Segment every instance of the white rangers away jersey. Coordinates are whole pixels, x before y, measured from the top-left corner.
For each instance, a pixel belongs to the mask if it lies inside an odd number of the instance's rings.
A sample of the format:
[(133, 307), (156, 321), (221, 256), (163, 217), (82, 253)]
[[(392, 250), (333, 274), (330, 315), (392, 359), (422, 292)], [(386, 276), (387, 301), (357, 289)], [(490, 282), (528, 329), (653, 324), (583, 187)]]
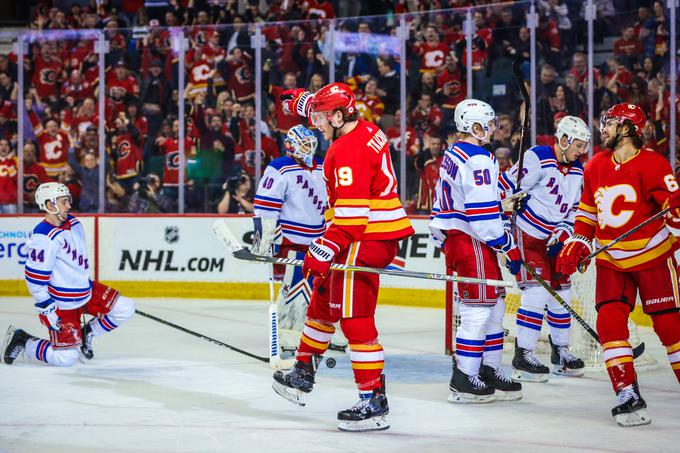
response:
[(439, 172), (430, 226), (442, 230), (459, 230), (493, 247), (503, 246), (507, 240), (499, 204), (498, 176), (499, 168), (495, 156), (482, 147), (463, 142), (459, 142), (450, 146), (445, 152)]
[(50, 299), (55, 300), (59, 309), (66, 310), (75, 309), (84, 305), (91, 297), (92, 284), (89, 275), (89, 265), (84, 228), (77, 218), (69, 214), (62, 226), (57, 227), (44, 220), (35, 227), (26, 245), (27, 249), (27, 258), (25, 266), (25, 277), (29, 291), (36, 301), (40, 303)]
[(310, 244), (312, 240), (322, 235), (325, 229), (324, 214), (327, 207), (326, 185), (324, 180), (321, 160), (315, 159), (315, 168), (309, 169), (301, 166), (289, 156), (285, 156), (273, 160), (266, 168), (254, 198), (254, 216), (274, 218), (279, 221), (284, 237), (294, 243), (306, 245)]
[[(527, 204), (527, 209), (517, 216), (517, 225), (521, 230), (538, 239), (547, 239), (557, 224), (563, 222), (573, 226), (576, 211), (579, 203), (583, 180), (583, 166), (579, 160), (570, 165), (563, 165), (558, 163), (553, 148), (546, 146), (535, 146), (525, 151), (523, 172), (524, 176), (521, 182), (521, 189), (527, 191), (531, 196)], [(499, 177), (499, 189), (504, 192), (503, 197), (513, 193), (517, 180), (518, 163)]]

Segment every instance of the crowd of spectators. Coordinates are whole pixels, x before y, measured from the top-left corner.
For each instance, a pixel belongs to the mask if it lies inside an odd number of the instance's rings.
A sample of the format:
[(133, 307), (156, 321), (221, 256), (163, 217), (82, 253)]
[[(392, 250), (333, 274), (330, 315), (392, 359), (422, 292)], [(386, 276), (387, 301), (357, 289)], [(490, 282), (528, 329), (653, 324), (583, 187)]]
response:
[[(283, 114), (279, 95), (286, 89), (303, 86), (313, 92), (327, 83), (330, 74), (354, 88), (361, 117), (379, 124), (389, 138), (398, 175), (402, 146), (406, 155), (407, 184), (404, 190), (408, 213), (428, 214), (442, 152), (455, 138), (452, 118), (456, 104), (465, 98), (470, 83), (474, 96), (492, 103), (501, 121), (491, 144), (502, 168), (508, 168), (518, 156), (521, 97), (512, 76), (512, 63), (518, 59), (529, 80), (530, 34), (525, 22), (529, 3), (451, 0), (346, 1), (310, 0), (153, 0), (39, 0), (31, 19), (24, 62), (24, 211), (36, 211), (33, 194), (39, 183), (55, 179), (70, 186), (78, 212), (96, 212), (99, 208), (99, 185), (104, 184), (106, 212), (176, 212), (180, 172), (179, 67), (178, 36), (185, 36), (189, 44), (184, 55), (186, 85), (184, 90), (185, 210), (196, 212), (251, 213), (255, 171), (255, 102), (262, 102), (261, 153), (263, 165), (282, 154), (282, 138), (288, 128), (304, 120)], [(669, 154), (669, 95), (670, 29), (668, 12), (662, 1), (596, 0), (598, 14), (595, 29), (602, 62), (594, 71), (595, 119), (614, 102), (638, 103), (650, 118), (644, 133), (647, 146), (663, 154)], [(584, 2), (573, 0), (542, 0), (537, 2), (537, 143), (552, 145), (556, 122), (567, 113), (586, 118), (587, 65)], [(17, 192), (18, 57), (13, 52), (0, 55), (0, 212), (15, 212)], [(397, 26), (403, 12), (409, 26), (406, 57), (407, 96), (406, 135), (400, 134), (400, 62)], [(467, 44), (463, 24), (467, 7), (473, 6), (475, 33), (472, 40), (472, 80), (467, 80)], [(256, 68), (250, 39), (257, 23), (264, 37), (261, 68)], [(98, 93), (104, 87), (105, 160), (100, 158)], [(95, 50), (100, 29), (108, 41), (103, 84), (99, 76), (99, 57)], [(263, 99), (255, 99), (255, 71), (261, 71)], [(319, 135), (319, 156), (323, 156), (329, 144)], [(327, 38), (331, 25), (335, 28), (334, 50)], [(99, 165), (104, 165), (105, 181), (100, 181)], [(593, 145), (599, 151), (599, 136), (596, 132)]]

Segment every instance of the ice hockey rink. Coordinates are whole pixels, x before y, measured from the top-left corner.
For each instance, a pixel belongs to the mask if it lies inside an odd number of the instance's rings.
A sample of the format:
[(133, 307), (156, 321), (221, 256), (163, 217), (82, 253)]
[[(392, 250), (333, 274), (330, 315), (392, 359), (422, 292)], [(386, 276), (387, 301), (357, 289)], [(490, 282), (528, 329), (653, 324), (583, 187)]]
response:
[[(667, 363), (664, 350), (650, 329), (642, 328), (640, 334), (661, 366), (640, 375), (641, 389), (653, 424), (634, 428), (619, 428), (609, 414), (615, 399), (605, 372), (589, 372), (582, 378), (553, 378), (547, 383), (525, 384), (522, 401), (472, 406), (447, 403), (451, 359), (443, 355), (444, 310), (380, 306), (377, 319), (385, 352), (391, 429), (372, 433), (342, 433), (336, 429), (336, 412), (354, 404), (357, 398), (348, 357), (334, 352), (339, 364), (334, 368), (319, 368), (316, 386), (304, 408), (294, 406), (272, 393), (270, 366), (138, 315), (109, 336), (97, 338), (94, 360), (67, 370), (26, 363), (1, 366), (0, 451), (5, 452), (278, 452), (358, 452), (523, 451), (680, 452), (680, 389)], [(138, 309), (262, 356), (267, 355), (267, 307), (266, 302), (174, 299), (137, 299)], [(0, 298), (0, 328), (3, 334), (10, 322), (35, 335), (46, 335), (27, 297)]]

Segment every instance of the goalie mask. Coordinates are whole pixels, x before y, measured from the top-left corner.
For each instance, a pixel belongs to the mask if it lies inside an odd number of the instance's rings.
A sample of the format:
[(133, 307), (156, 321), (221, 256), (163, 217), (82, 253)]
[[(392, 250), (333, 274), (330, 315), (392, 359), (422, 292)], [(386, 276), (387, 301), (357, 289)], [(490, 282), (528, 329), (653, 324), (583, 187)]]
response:
[(287, 154), (302, 161), (306, 167), (313, 167), (314, 161), (314, 156), (318, 143), (316, 136), (308, 129), (301, 125), (297, 125), (289, 129), (284, 140), (285, 149)]

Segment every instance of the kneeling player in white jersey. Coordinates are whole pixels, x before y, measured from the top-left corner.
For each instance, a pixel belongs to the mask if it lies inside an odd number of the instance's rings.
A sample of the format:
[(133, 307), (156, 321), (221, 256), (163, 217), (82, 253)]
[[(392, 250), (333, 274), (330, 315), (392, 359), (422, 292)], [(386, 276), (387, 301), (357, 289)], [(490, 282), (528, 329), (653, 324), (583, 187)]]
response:
[[(459, 276), (494, 279), (502, 279), (497, 254), (506, 254), (506, 265), (512, 274), (518, 273), (523, 261), (509, 228), (505, 224), (499, 205), (498, 177), (499, 167), (494, 155), (481, 146), (489, 143), (496, 127), (497, 119), (491, 105), (470, 98), (458, 104), (455, 110), (455, 122), (461, 139), (446, 150), (440, 167), (430, 227), (435, 242), (444, 247), (447, 270), (457, 272)], [(503, 296), (496, 287), (477, 284), (464, 284), (458, 283), (458, 297), (461, 303), (461, 322), (456, 334), (456, 349), (449, 401), (456, 403), (480, 403), (498, 400), (515, 400), (521, 398), (521, 384), (508, 377), (501, 367), (504, 331), (502, 325), (505, 308)]]
[[(321, 159), (314, 157), (318, 143), (316, 136), (301, 124), (289, 129), (284, 140), (286, 155), (272, 161), (266, 168), (254, 198), (254, 228), (253, 253), (260, 255), (270, 255), (303, 259), (311, 242), (323, 234), (325, 227), (324, 215), (327, 205), (327, 197)], [(274, 265), (273, 280), (282, 282), (277, 300), (280, 343), (283, 348), (293, 350), (297, 347), (304, 325), (306, 312), (311, 296), (311, 283), (303, 277), (300, 267)]]
[[(556, 257), (567, 239), (573, 235), (573, 224), (580, 197), (583, 180), (583, 167), (578, 159), (586, 152), (590, 137), (590, 132), (585, 122), (578, 117), (566, 116), (558, 124), (556, 132), (556, 143), (552, 146), (535, 146), (525, 151), (521, 189), (528, 193), (525, 209), (517, 215), (516, 239), (524, 261), (535, 269), (556, 290), (563, 300), (570, 301), (570, 276), (561, 276), (555, 272)], [(539, 337), (546, 307), (552, 350), (551, 359), (554, 374), (579, 376), (583, 374), (584, 362), (572, 355), (568, 348), (571, 320), (571, 316), (524, 268), (517, 275), (518, 284), (522, 290), (521, 303), (517, 313), (516, 347), (513, 362), (513, 378), (523, 381), (547, 381), (550, 370), (540, 362), (533, 352)], [(518, 163), (499, 177), (499, 185), (504, 197), (514, 194), (517, 183)]]
[[(27, 257), (25, 268), (25, 278), (29, 291), (35, 300), (35, 308), (39, 315), (41, 323), (49, 329), (49, 340), (38, 338), (12, 326), (8, 329), (2, 349), (4, 362), (11, 365), (19, 356), (24, 355), (30, 360), (37, 360), (53, 366), (67, 367), (73, 365), (78, 359), (78, 348), (86, 360), (94, 357), (92, 346), (93, 338), (113, 330), (132, 317), (136, 308), (132, 300), (121, 295), (114, 289), (90, 280), (87, 250), (84, 228), (77, 218), (67, 213), (71, 208), (71, 198), (68, 188), (61, 183), (51, 182), (39, 186), (35, 194), (36, 202), (40, 209), (46, 212), (45, 219), (35, 227), (26, 245)], [(82, 327), (80, 317), (85, 313), (95, 317)]]

